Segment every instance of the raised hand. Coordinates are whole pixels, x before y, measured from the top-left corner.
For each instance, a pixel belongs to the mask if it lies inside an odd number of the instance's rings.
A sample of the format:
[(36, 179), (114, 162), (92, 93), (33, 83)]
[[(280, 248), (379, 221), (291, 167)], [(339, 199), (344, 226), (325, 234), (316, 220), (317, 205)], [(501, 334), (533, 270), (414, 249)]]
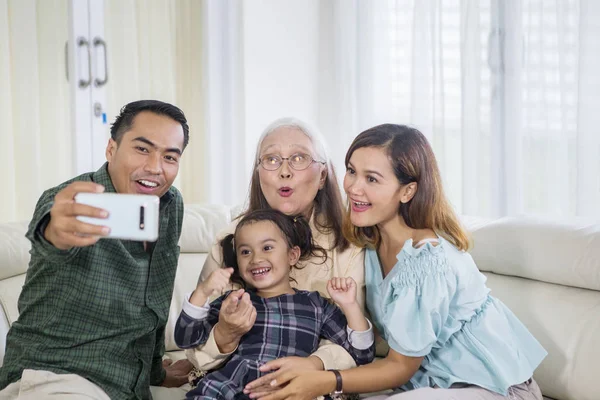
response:
[(44, 237), (57, 248), (62, 250), (66, 250), (76, 247), (83, 247), (95, 244), (100, 238), (107, 235), (110, 231), (108, 227), (100, 226), (79, 221), (76, 216), (85, 216), (97, 218), (104, 218), (108, 217), (108, 213), (104, 210), (84, 204), (76, 203), (74, 199), (77, 193), (100, 193), (104, 191), (104, 187), (93, 182), (88, 182), (78, 181), (70, 184), (57, 193), (55, 196), (53, 205), (50, 211), (50, 220), (43, 233)]
[(203, 306), (210, 297), (214, 294), (219, 294), (231, 285), (230, 278), (233, 272), (233, 268), (221, 268), (212, 272), (207, 279), (202, 282), (198, 283), (197, 287), (190, 297), (190, 303), (197, 306)]
[(248, 332), (253, 326), (256, 320), (257, 313), (256, 309), (252, 303), (249, 294), (242, 289), (231, 292), (223, 302), (219, 314), (219, 320), (215, 327), (214, 335), (217, 346), (222, 353), (228, 353), (235, 350), (242, 336)]
[(327, 284), (327, 290), (332, 300), (343, 309), (349, 306), (354, 306), (357, 302), (356, 298), (357, 288), (356, 282), (351, 277), (345, 278), (336, 277), (329, 280)]

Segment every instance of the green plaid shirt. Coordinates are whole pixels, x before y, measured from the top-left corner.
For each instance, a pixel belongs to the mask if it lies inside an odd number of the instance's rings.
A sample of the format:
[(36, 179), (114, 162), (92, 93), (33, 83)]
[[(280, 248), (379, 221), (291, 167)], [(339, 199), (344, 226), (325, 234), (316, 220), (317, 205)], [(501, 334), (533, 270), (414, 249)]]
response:
[(151, 252), (145, 251), (142, 242), (108, 239), (103, 239), (92, 246), (64, 251), (54, 248), (41, 234), (49, 220), (49, 213), (56, 193), (73, 181), (91, 181), (104, 185), (107, 192), (115, 192), (105, 163), (97, 172), (84, 174), (43, 193), (37, 205), (26, 236), (32, 243), (30, 264), (18, 304), (20, 315), (8, 332), (4, 365), (0, 370), (0, 389), (20, 379), (23, 369), (34, 369), (77, 374), (97, 384), (113, 399), (151, 399), (149, 385), (160, 385), (166, 376), (161, 362), (164, 351), (164, 335), (174, 283), (179, 253), (178, 241), (180, 236), (184, 209), (181, 194), (173, 186), (160, 200), (159, 238)]

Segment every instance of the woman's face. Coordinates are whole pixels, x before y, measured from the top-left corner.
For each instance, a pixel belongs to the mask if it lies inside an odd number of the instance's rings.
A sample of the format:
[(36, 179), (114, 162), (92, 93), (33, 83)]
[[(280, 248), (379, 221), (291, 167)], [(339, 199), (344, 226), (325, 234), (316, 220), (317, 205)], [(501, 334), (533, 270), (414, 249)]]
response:
[(353, 225), (360, 227), (365, 227), (383, 224), (397, 217), (399, 204), (403, 197), (404, 192), (394, 172), (388, 156), (382, 148), (372, 147), (363, 147), (354, 151), (348, 163), (344, 180), (344, 189), (347, 195), (350, 206), (350, 218)]
[[(267, 201), (272, 208), (280, 211), (287, 215), (293, 215), (304, 214), (308, 219), (312, 210), (315, 198), (319, 190), (324, 187), (326, 176), (326, 166), (318, 162), (313, 162), (305, 170), (296, 170), (290, 167), (289, 160), (285, 160), (277, 170), (269, 171), (259, 165), (258, 172), (261, 189)], [(316, 161), (325, 161), (320, 160), (309, 137), (299, 129), (292, 127), (279, 127), (264, 138), (259, 151), (259, 159), (268, 156), (278, 156), (282, 158), (287, 158), (293, 155), (309, 155)]]

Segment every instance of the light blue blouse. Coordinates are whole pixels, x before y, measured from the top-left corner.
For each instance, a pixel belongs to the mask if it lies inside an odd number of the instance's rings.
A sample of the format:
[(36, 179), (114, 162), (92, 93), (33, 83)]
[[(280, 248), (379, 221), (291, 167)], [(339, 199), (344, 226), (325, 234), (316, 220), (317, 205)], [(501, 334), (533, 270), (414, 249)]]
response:
[(470, 255), (461, 251), (441, 237), (436, 245), (429, 243), (414, 249), (412, 239), (407, 240), (397, 257), (397, 263), (384, 279), (376, 250), (367, 250), (365, 261), (367, 304), (375, 325), (394, 351), (412, 357), (425, 356), (420, 368), (403, 389), (407, 390), (438, 385), (445, 389), (456, 383), (466, 383), (476, 385), (506, 395), (509, 387), (527, 381), (547, 354), (544, 349), (512, 312), (499, 300), (489, 295), (490, 289), (485, 285), (486, 277), (480, 273)]

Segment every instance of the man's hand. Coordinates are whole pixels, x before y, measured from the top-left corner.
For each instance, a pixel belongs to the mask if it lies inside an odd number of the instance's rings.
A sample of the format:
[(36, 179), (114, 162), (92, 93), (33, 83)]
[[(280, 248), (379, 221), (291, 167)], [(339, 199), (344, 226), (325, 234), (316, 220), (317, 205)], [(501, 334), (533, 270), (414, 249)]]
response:
[(203, 306), (211, 295), (218, 293), (220, 293), (230, 285), (230, 278), (233, 272), (233, 268), (221, 268), (212, 272), (206, 280), (198, 284), (196, 288), (190, 297), (190, 303), (199, 307)]
[(188, 383), (188, 373), (192, 370), (193, 366), (188, 360), (179, 360), (173, 364), (173, 361), (169, 359), (162, 360), (163, 367), (166, 372), (166, 376), (161, 386), (172, 388), (181, 386), (184, 384)]
[(76, 247), (83, 247), (95, 244), (100, 238), (107, 235), (110, 231), (108, 227), (94, 225), (79, 221), (76, 216), (85, 216), (97, 218), (105, 218), (109, 216), (106, 211), (98, 208), (83, 204), (76, 203), (74, 198), (77, 193), (100, 193), (104, 191), (104, 187), (92, 182), (73, 182), (57, 193), (54, 199), (53, 205), (50, 211), (50, 220), (43, 233), (44, 237), (57, 248), (62, 250), (66, 250)]
[(251, 329), (255, 322), (257, 314), (255, 307), (252, 305), (249, 294), (242, 289), (230, 293), (228, 297), (223, 302), (219, 314), (219, 320), (214, 329), (214, 335), (217, 346), (222, 353), (228, 353), (233, 351), (237, 346), (242, 336)]
[[(316, 370), (323, 370), (323, 363), (318, 357), (314, 356), (305, 357), (289, 356), (270, 361), (266, 363), (259, 368), (260, 372), (281, 371), (293, 371)], [(272, 392), (279, 390), (281, 387), (277, 385), (274, 386), (270, 384), (272, 379), (271, 379), (261, 381), (265, 384), (255, 386), (252, 392), (255, 396), (260, 397)], [(250, 394), (249, 389), (244, 389), (244, 394)]]

